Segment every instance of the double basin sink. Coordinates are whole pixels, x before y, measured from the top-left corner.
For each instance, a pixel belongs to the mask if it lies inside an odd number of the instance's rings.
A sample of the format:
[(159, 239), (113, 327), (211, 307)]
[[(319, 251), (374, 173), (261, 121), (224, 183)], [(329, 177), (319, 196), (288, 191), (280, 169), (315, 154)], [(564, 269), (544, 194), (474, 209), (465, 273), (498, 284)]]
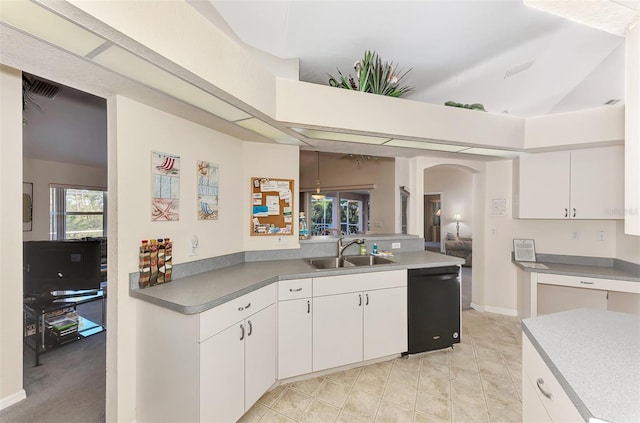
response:
[(315, 258), (307, 259), (306, 261), (317, 270), (343, 268), (357, 267), (390, 264), (394, 264), (394, 261), (384, 257), (369, 255), (367, 256), (355, 256), (333, 257)]

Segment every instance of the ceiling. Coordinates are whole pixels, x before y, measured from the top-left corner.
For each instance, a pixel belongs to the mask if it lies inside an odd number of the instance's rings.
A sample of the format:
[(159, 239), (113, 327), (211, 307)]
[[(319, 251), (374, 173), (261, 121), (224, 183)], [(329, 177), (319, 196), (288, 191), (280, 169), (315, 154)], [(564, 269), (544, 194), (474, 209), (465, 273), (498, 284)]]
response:
[[(214, 25), (258, 54), (298, 59), (300, 80), (327, 85), (327, 73), (336, 74), (336, 67), (347, 73), (365, 49), (376, 49), (384, 59), (412, 69), (406, 81), (416, 89), (406, 98), (438, 104), (450, 100), (466, 103), (482, 102), (489, 112), (528, 116), (597, 107), (612, 99), (624, 100), (624, 41), (622, 37), (524, 6), (520, 0), (488, 1), (303, 1), (251, 1), (185, 0)], [(70, 54), (21, 30), (3, 25), (0, 34), (0, 62), (87, 91), (104, 98), (119, 94), (248, 141), (274, 142), (239, 121), (226, 118), (174, 93), (198, 86), (209, 94), (208, 103), (219, 98), (241, 111), (242, 105), (205, 81), (176, 66), (152, 51), (142, 49), (132, 41), (115, 37), (112, 30), (99, 23), (88, 24), (77, 15), (65, 12), (66, 2), (60, 2), (58, 14), (73, 22), (78, 22), (107, 40), (117, 39), (122, 47), (145, 59), (147, 65), (132, 57), (122, 57), (118, 63), (130, 63), (131, 73), (95, 63), (102, 55)], [(104, 134), (99, 136), (84, 128), (94, 121), (101, 129), (105, 124), (104, 100), (64, 86), (55, 100), (43, 100), (41, 109), (26, 111), (25, 156), (85, 164), (98, 165), (107, 161)], [(482, 159), (490, 158), (470, 154), (332, 141), (327, 137), (300, 148), (339, 153), (403, 157), (425, 155)], [(177, 88), (171, 93), (148, 83), (149, 63), (160, 63), (164, 69), (163, 86)], [(637, 13), (640, 8), (640, 0), (611, 0), (612, 4), (622, 2)], [(66, 134), (70, 124), (77, 125), (73, 138), (79, 140), (80, 147), (71, 143)], [(263, 114), (257, 117), (279, 129), (285, 128)], [(55, 122), (65, 112), (68, 123)], [(108, 40), (101, 51), (112, 51)], [(530, 3), (542, 0), (523, 0)]]
[[(360, 1), (266, 0), (209, 0), (237, 37), (248, 45), (281, 58), (299, 58), (299, 80), (327, 85), (328, 74), (337, 75), (337, 68), (344, 74), (354, 74), (353, 66), (366, 50), (376, 50), (383, 60), (396, 63), (400, 68), (411, 69), (405, 80), (406, 84), (416, 88), (405, 98), (439, 104), (452, 100), (463, 103), (482, 103), (488, 111), (525, 117), (597, 107), (612, 99), (624, 100), (624, 38), (526, 6), (521, 0), (488, 1), (484, 0)], [(628, 7), (638, 7), (633, 0)]]

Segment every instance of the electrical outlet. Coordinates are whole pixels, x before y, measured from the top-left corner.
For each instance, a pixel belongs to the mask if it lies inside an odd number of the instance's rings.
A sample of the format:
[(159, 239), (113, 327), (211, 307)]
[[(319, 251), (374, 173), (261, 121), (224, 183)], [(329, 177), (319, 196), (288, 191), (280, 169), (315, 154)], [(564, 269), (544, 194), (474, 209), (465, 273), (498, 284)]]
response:
[(286, 236), (278, 236), (277, 239), (277, 245), (287, 245), (288, 241), (288, 237)]
[(580, 238), (579, 233), (574, 231), (575, 232), (571, 232), (571, 239), (574, 240), (579, 240)]
[(597, 231), (597, 241), (603, 242), (606, 241), (606, 231), (603, 229), (601, 229)]
[(401, 247), (401, 243), (399, 242), (393, 242), (391, 248), (394, 249), (400, 249)]

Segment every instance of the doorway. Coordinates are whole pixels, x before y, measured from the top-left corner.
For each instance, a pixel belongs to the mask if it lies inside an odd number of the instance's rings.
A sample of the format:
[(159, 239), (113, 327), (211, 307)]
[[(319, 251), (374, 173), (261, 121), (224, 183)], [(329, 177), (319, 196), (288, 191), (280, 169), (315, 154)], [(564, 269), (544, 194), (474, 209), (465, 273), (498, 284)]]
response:
[[(32, 188), (30, 222), (23, 229), (23, 241), (46, 241), (56, 239), (88, 238), (100, 239), (105, 272), (101, 285), (106, 287), (107, 173), (107, 117), (106, 100), (38, 76), (23, 73), (23, 96), (27, 99), (23, 104), (23, 179)], [(44, 336), (47, 347), (37, 360), (42, 364), (36, 367), (35, 351), (29, 347), (23, 350), (23, 385), (28, 398), (2, 410), (0, 419), (10, 421), (105, 421), (106, 375), (106, 332), (97, 330), (91, 323), (98, 322), (104, 326), (106, 321), (106, 301), (88, 294), (66, 299), (74, 306), (61, 309), (66, 313), (77, 314), (77, 331), (84, 336), (77, 340), (72, 332), (68, 338), (53, 339), (56, 332), (47, 330)], [(57, 296), (68, 291), (56, 291)], [(88, 336), (93, 329), (96, 333)]]
[(437, 252), (442, 252), (441, 239), (441, 213), (442, 193), (429, 193), (424, 195), (424, 228), (425, 250)]

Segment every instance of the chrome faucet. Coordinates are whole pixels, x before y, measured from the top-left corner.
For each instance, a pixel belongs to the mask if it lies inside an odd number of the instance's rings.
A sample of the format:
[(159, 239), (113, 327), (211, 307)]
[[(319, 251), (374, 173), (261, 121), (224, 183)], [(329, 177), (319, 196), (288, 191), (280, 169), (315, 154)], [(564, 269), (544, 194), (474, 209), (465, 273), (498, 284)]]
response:
[(344, 250), (353, 244), (364, 244), (365, 240), (359, 238), (351, 240), (344, 244), (343, 243), (344, 238), (339, 238), (338, 241), (338, 258), (342, 258)]

